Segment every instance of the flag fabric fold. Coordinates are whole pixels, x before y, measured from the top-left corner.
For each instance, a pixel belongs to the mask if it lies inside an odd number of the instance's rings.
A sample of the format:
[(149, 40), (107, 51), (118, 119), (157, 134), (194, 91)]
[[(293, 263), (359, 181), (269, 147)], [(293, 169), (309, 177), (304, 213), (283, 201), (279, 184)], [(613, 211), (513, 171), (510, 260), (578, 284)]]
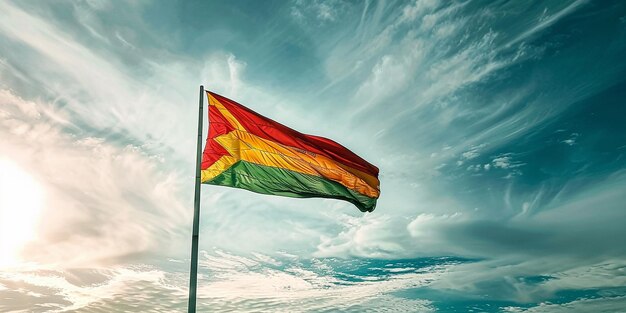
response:
[(348, 201), (364, 212), (373, 211), (380, 193), (377, 167), (371, 164), (341, 145), (327, 138), (303, 134), (259, 114), (234, 101), (207, 90), (209, 105), (209, 133), (203, 155), (201, 167), (201, 183), (240, 188), (263, 194), (302, 198), (318, 197), (339, 199)]

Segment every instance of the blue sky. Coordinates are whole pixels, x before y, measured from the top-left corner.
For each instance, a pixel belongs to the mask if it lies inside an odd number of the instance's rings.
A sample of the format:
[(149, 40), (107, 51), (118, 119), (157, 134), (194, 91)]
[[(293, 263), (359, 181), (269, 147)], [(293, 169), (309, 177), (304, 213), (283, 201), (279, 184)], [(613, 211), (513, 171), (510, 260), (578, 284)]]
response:
[(127, 1), (88, 0), (71, 2), (9, 1), (0, 3), (0, 218), (0, 310), (12, 312), (132, 311), (167, 312), (185, 309), (192, 212), (198, 86), (202, 85), (300, 131), (335, 139), (380, 168), (381, 197), (374, 213), (362, 214), (347, 202), (323, 199), (290, 199), (213, 186), (202, 186), (199, 308), (221, 311), (402, 311), (577, 312), (615, 312), (626, 306), (625, 246), (626, 194), (626, 107), (626, 5), (620, 1), (301, 1)]

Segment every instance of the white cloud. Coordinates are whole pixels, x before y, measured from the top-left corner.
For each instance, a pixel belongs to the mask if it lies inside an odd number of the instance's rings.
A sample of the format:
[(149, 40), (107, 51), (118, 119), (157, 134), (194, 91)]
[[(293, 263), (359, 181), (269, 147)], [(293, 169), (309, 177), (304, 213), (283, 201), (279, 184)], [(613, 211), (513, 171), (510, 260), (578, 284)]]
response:
[[(521, 162), (513, 160), (514, 155), (511, 153), (507, 153), (496, 156), (491, 162), (494, 168), (505, 169), (515, 169), (521, 167), (525, 165), (526, 164)], [(517, 171), (513, 171), (509, 173), (512, 173), (514, 172), (519, 174), (522, 172)]]
[(580, 135), (577, 133), (572, 133), (568, 139), (562, 141), (562, 143), (564, 143), (570, 146), (572, 146), (576, 144), (577, 140)]
[[(343, 310), (347, 311), (380, 310), (429, 312), (434, 310), (432, 303), (427, 300), (398, 297), (393, 293), (406, 289), (427, 286), (454, 265), (444, 261), (437, 265), (414, 267), (405, 265), (401, 268), (394, 266), (385, 268), (387, 274), (385, 279), (334, 269), (335, 264), (350, 268), (357, 266), (368, 268), (368, 264), (359, 264), (350, 260), (312, 259), (309, 264), (295, 256), (283, 256), (278, 260), (286, 266), (276, 267), (276, 260), (265, 261), (267, 255), (261, 258), (239, 256), (217, 250), (200, 255), (200, 271), (198, 289), (198, 310), (212, 310), (223, 311), (235, 309), (239, 312), (272, 311), (280, 310), (301, 311)], [(186, 307), (187, 289), (187, 268), (176, 262), (171, 262), (168, 273), (150, 266), (121, 266), (102, 268), (60, 270), (37, 267), (26, 268), (11, 272), (0, 272), (0, 281), (9, 285), (19, 284), (46, 294), (44, 300), (29, 302), (35, 296), (27, 289), (0, 290), (0, 292), (9, 292), (10, 298), (0, 304), (0, 309), (11, 311), (23, 309), (57, 312), (103, 310), (115, 312), (129, 308), (142, 311), (167, 312), (178, 311)]]
[[(416, 240), (415, 244), (422, 245), (431, 249), (442, 243), (441, 238), (438, 233), (441, 228), (448, 227), (463, 222), (465, 219), (462, 214), (458, 212), (450, 215), (445, 214), (441, 215), (438, 215), (427, 213), (420, 214), (407, 225), (407, 229), (412, 238)], [(433, 254), (433, 251), (429, 252)]]
[[(16, 163), (40, 182), (45, 192), (38, 230), (38, 239), (27, 246), (24, 256), (30, 261), (61, 264), (65, 266), (114, 260), (134, 254), (152, 251), (165, 242), (175, 242), (188, 233), (182, 227), (190, 220), (189, 211), (178, 198), (184, 184), (179, 174), (158, 168), (158, 160), (134, 146), (117, 147), (100, 138), (75, 136), (62, 132), (62, 126), (47, 114), (53, 106), (44, 102), (37, 103), (25, 101), (4, 89), (0, 94), (4, 114), (0, 121), (0, 133), (4, 139), (0, 144), (1, 155)], [(177, 253), (174, 249), (163, 253)]]
[(345, 221), (347, 225), (346, 229), (334, 237), (322, 237), (321, 242), (318, 246), (318, 250), (314, 255), (318, 257), (327, 257), (338, 256), (342, 257), (355, 256), (374, 258), (380, 258), (391, 257), (404, 254), (405, 247), (403, 247), (402, 240), (407, 234), (402, 226), (403, 220), (392, 219), (388, 216), (380, 215), (367, 215), (362, 217), (344, 217)]
[(503, 157), (498, 157), (492, 160), (494, 167), (506, 169), (510, 167), (510, 157), (506, 156), (501, 156)]
[[(156, 288), (165, 293), (178, 292), (178, 288), (164, 284), (165, 273), (158, 270), (121, 267), (115, 267), (106, 269), (91, 269), (84, 272), (80, 270), (66, 271), (58, 271), (54, 269), (38, 268), (34, 273), (32, 268), (24, 271), (0, 272), (0, 279), (13, 283), (26, 284), (31, 288), (46, 292), (45, 298), (46, 304), (39, 301), (32, 303), (15, 301), (25, 296), (30, 297), (44, 297), (25, 290), (17, 290), (17, 293), (25, 293), (0, 305), (12, 312), (21, 309), (50, 312), (65, 312), (77, 310), (84, 310), (90, 306), (96, 306), (100, 303), (116, 299), (122, 294), (131, 294), (136, 286), (141, 286), (145, 289)], [(100, 282), (91, 284), (81, 284), (76, 282), (76, 275), (83, 276), (79, 279), (95, 278)], [(147, 293), (144, 298), (151, 296)], [(113, 306), (110, 310), (117, 310)]]
[[(416, 2), (405, 6), (402, 11), (392, 11), (391, 6), (381, 4), (366, 6), (356, 35), (352, 33), (337, 35), (338, 46), (330, 47), (331, 51), (326, 60), (327, 73), (331, 81), (330, 86), (357, 84), (355, 96), (350, 100), (352, 111), (361, 124), (365, 119), (373, 129), (380, 129), (380, 121), (371, 116), (383, 116), (401, 125), (395, 129), (388, 127), (381, 140), (394, 140), (390, 134), (396, 132), (408, 132), (394, 143), (400, 146), (402, 141), (410, 140), (413, 146), (431, 152), (443, 141), (454, 148), (451, 154), (418, 162), (425, 167), (412, 169), (423, 173), (440, 163), (454, 163), (450, 155), (476, 157), (469, 149), (483, 143), (489, 144), (489, 150), (495, 150), (530, 132), (535, 131), (537, 126), (549, 121), (576, 101), (577, 95), (572, 94), (554, 99), (549, 95), (535, 98), (536, 83), (532, 82), (516, 87), (500, 97), (492, 99), (468, 99), (464, 93), (475, 86), (482, 88), (483, 84), (493, 80), (497, 81), (511, 66), (529, 61), (543, 54), (543, 47), (524, 44), (509, 48), (505, 42), (517, 33), (490, 27), (488, 23), (495, 8), (489, 7), (468, 13), (463, 3), (446, 6), (431, 2)], [(520, 169), (506, 174), (510, 178), (521, 174)], [(481, 30), (468, 35), (468, 25)], [(567, 10), (560, 13), (559, 19), (575, 11)], [(458, 165), (468, 163), (462, 159)], [(366, 42), (362, 38), (372, 38)]]
[(343, 2), (334, 0), (321, 1), (319, 0), (307, 1), (297, 0), (292, 3), (290, 10), (291, 15), (296, 21), (304, 23), (310, 26), (318, 26), (328, 22), (334, 22), (343, 11), (344, 11), (347, 4)]
[[(395, 274), (384, 281), (345, 281), (335, 276), (336, 272), (322, 259), (314, 259), (311, 266), (306, 268), (294, 262), (285, 268), (277, 269), (265, 266), (257, 261), (248, 258), (226, 254), (218, 251), (216, 255), (209, 254), (205, 255), (211, 275), (218, 276), (206, 280), (199, 290), (199, 297), (206, 299), (216, 306), (221, 302), (244, 302), (262, 306), (267, 309), (318, 311), (330, 308), (334, 310), (357, 310), (361, 308), (373, 309), (382, 308), (394, 311), (403, 311), (408, 308), (425, 312), (433, 310), (429, 301), (418, 299), (414, 300), (391, 296), (392, 292), (410, 287), (426, 286), (445, 270), (448, 266), (430, 267), (418, 273), (414, 269)], [(354, 276), (353, 278), (366, 278)]]
[(435, 0), (416, 0), (412, 4), (405, 6), (402, 10), (402, 15), (400, 20), (404, 22), (413, 22), (419, 16), (423, 15), (428, 12), (435, 8), (439, 5), (439, 1)]
[(538, 23), (534, 25), (529, 29), (524, 32), (509, 42), (508, 41), (507, 46), (511, 46), (519, 42), (527, 39), (556, 23), (559, 20), (571, 13), (577, 10), (589, 1), (587, 0), (576, 0), (554, 14), (548, 17), (545, 15), (546, 11), (538, 18)]
[(482, 148), (486, 147), (486, 144), (479, 144), (481, 145), (473, 146), (467, 151), (462, 153), (461, 155), (463, 160), (470, 160), (475, 158), (479, 156), (480, 155), (479, 152)]
[(372, 69), (368, 80), (363, 83), (356, 92), (355, 97), (356, 101), (363, 103), (365, 107), (379, 102), (386, 97), (406, 86), (411, 75), (411, 69), (419, 58), (419, 49), (417, 46), (413, 54), (398, 59), (394, 56), (390, 55), (386, 55), (382, 56)]
[(503, 312), (517, 313), (521, 313), (525, 312), (529, 313), (540, 312), (552, 312), (556, 313), (563, 312), (571, 313), (602, 312), (618, 312), (626, 306), (626, 297), (619, 296), (617, 297), (585, 298), (581, 298), (570, 302), (558, 303), (542, 302), (537, 306), (533, 306), (529, 308), (519, 307), (515, 307), (513, 306), (504, 308)]
[(354, 218), (346, 218), (344, 230), (334, 237), (323, 237), (314, 255), (318, 257), (348, 257), (353, 256), (371, 258), (397, 258), (414, 256), (432, 256), (456, 254), (462, 252), (451, 247), (442, 234), (447, 229), (463, 225), (470, 221), (463, 214), (456, 212), (454, 213), (437, 215), (429, 213), (422, 213), (411, 219), (394, 217), (386, 215), (370, 216)]
[[(77, 122), (97, 130), (124, 133), (124, 139), (141, 143), (162, 153), (174, 150), (184, 155), (193, 154), (193, 136), (187, 135), (194, 132), (198, 82), (206, 81), (226, 91), (237, 92), (241, 87), (241, 74), (246, 65), (227, 53), (210, 55), (204, 60), (198, 61), (165, 54), (158, 57), (147, 56), (139, 61), (134, 69), (143, 71), (140, 75), (127, 67), (116, 50), (117, 45), (106, 45), (101, 48), (94, 48), (76, 39), (66, 30), (46, 19), (26, 12), (16, 5), (2, 3), (0, 9), (6, 14), (0, 23), (0, 34), (29, 48), (28, 61), (12, 59), (4, 60), (6, 64), (18, 64), (28, 73), (24, 78), (28, 84), (40, 86), (37, 94), (52, 100)], [(16, 25), (21, 25), (19, 34), (13, 31)], [(203, 74), (197, 69), (202, 69), (202, 61), (206, 70)], [(164, 123), (164, 121), (179, 121), (176, 123)], [(3, 74), (13, 75), (12, 71)]]

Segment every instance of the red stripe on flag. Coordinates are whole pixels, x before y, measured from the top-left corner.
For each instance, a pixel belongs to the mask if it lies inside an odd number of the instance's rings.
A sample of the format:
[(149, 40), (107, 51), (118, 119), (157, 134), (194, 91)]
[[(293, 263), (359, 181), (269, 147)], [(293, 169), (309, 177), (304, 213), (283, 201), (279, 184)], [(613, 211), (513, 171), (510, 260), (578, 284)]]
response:
[(226, 108), (239, 122), (247, 131), (259, 137), (279, 143), (288, 146), (325, 156), (348, 166), (377, 177), (379, 171), (377, 167), (371, 164), (338, 143), (330, 139), (301, 133), (257, 113), (234, 101), (212, 92), (208, 92)]
[(221, 157), (229, 154), (221, 145), (213, 139), (217, 137), (228, 133), (234, 130), (232, 126), (219, 111), (215, 106), (209, 106), (209, 132), (204, 151), (202, 160), (201, 169), (207, 169)]

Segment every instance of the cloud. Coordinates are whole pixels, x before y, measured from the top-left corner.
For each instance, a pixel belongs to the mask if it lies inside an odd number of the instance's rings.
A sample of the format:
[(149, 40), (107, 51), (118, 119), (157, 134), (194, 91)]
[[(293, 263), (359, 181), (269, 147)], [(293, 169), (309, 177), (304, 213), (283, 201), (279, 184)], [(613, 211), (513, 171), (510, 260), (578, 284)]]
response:
[(511, 165), (509, 156), (503, 156), (493, 159), (493, 161), (494, 167), (499, 168), (505, 169), (510, 168)]
[(485, 144), (480, 144), (482, 145), (473, 146), (467, 151), (462, 153), (461, 155), (461, 159), (468, 160), (474, 159), (480, 155), (479, 153), (480, 149), (484, 148), (487, 145)]
[(588, 2), (587, 0), (578, 0), (572, 2), (564, 8), (560, 10), (554, 14), (549, 16), (546, 15), (546, 10), (543, 11), (543, 13), (535, 25), (507, 43), (507, 47), (513, 45), (527, 39), (532, 36), (551, 26), (559, 20), (566, 16), (570, 14), (574, 11), (578, 9)]
[(45, 193), (37, 234), (39, 238), (29, 244), (23, 254), (30, 261), (68, 266), (89, 263), (114, 261), (131, 255), (153, 251), (165, 242), (175, 242), (188, 233), (184, 229), (190, 218), (189, 211), (179, 197), (183, 184), (181, 174), (162, 170), (160, 156), (147, 154), (139, 147), (130, 145), (117, 146), (97, 137), (80, 137), (63, 132), (64, 124), (56, 121), (64, 119), (63, 114), (55, 111), (54, 106), (43, 101), (33, 102), (25, 101), (4, 89), (0, 93), (3, 114), (0, 120), (0, 133), (4, 139), (0, 145), (3, 156), (16, 163), (40, 182)]
[[(488, 144), (483, 153), (499, 153), (517, 139), (537, 132), (570, 106), (586, 96), (574, 93), (560, 94), (555, 90), (537, 93), (542, 87), (535, 81), (521, 77), (509, 77), (514, 71), (523, 73), (544, 55), (546, 46), (539, 42), (520, 40), (522, 44), (507, 46), (508, 42), (533, 26), (526, 19), (538, 18), (541, 12), (525, 15), (518, 20), (510, 17), (511, 27), (490, 27), (496, 18), (493, 13), (502, 8), (495, 6), (473, 11), (463, 4), (445, 6), (435, 2), (417, 2), (398, 7), (383, 5), (364, 6), (361, 22), (355, 33), (337, 35), (339, 44), (332, 48), (326, 61), (331, 89), (341, 86), (345, 89), (354, 88), (355, 92), (350, 102), (354, 125), (366, 125), (377, 133), (377, 142), (387, 149), (406, 149), (405, 153), (415, 152), (414, 146), (429, 156), (446, 144), (454, 150), (437, 158), (419, 160), (418, 165), (408, 169), (414, 176), (425, 175), (441, 163), (453, 164), (460, 155), (474, 156), (469, 150), (474, 146)], [(551, 23), (578, 11), (569, 9), (559, 13)], [(504, 176), (510, 178), (519, 176), (522, 170), (517, 169)], [(548, 9), (561, 11), (565, 5), (550, 6)], [(381, 126), (381, 118), (394, 124)], [(465, 164), (465, 168), (476, 164)]]
[[(34, 14), (29, 14), (17, 5), (7, 3), (0, 5), (7, 16), (0, 24), (0, 34), (25, 51), (22, 55), (16, 55), (16, 50), (7, 50), (5, 63), (15, 68), (19, 66), (27, 74), (23, 76), (29, 86), (39, 86), (36, 94), (47, 99), (57, 107), (62, 107), (63, 111), (79, 126), (81, 131), (100, 133), (106, 132), (119, 134), (118, 138), (130, 144), (146, 145), (157, 153), (171, 153), (176, 150), (183, 154), (193, 152), (193, 137), (186, 135), (194, 132), (193, 123), (183, 121), (196, 121), (194, 117), (197, 100), (197, 84), (189, 85), (189, 81), (199, 82), (202, 75), (198, 69), (203, 67), (196, 63), (205, 62), (204, 67), (211, 68), (211, 63), (229, 64), (225, 70), (210, 77), (216, 85), (226, 77), (230, 77), (228, 88), (234, 90), (242, 87), (237, 84), (243, 65), (228, 54), (222, 54), (216, 57), (209, 56), (204, 60), (197, 61), (177, 58), (166, 54), (155, 57), (148, 55), (144, 58), (136, 61), (133, 67), (126, 66), (122, 54), (117, 51), (118, 44), (91, 45), (72, 35), (70, 28)], [(16, 92), (30, 96), (29, 89), (18, 88)], [(17, 35), (13, 30), (16, 25), (25, 25)], [(5, 72), (3, 76), (13, 76), (11, 72)], [(115, 38), (115, 31), (106, 34)], [(141, 35), (150, 38), (153, 34), (147, 33)], [(142, 28), (136, 27), (137, 32), (146, 31)], [(162, 123), (169, 120), (179, 123)], [(92, 20), (88, 25), (94, 25)]]
[(299, 263), (299, 258), (283, 259), (285, 266), (278, 267), (265, 263), (261, 259), (236, 256), (220, 251), (205, 255), (204, 261), (209, 271), (209, 275), (199, 292), (200, 297), (204, 298), (212, 306), (222, 306), (224, 302), (240, 302), (242, 307), (249, 305), (260, 306), (267, 309), (316, 311), (328, 309), (355, 312), (365, 309), (381, 309), (401, 311), (409, 308), (426, 312), (435, 310), (428, 300), (400, 298), (393, 295), (394, 291), (402, 290), (409, 286), (413, 287), (426, 285), (444, 271), (451, 263), (437, 267), (427, 267), (422, 269), (413, 267), (401, 269), (398, 265), (388, 264), (389, 279), (381, 280), (371, 280), (358, 274), (342, 273), (341, 264), (367, 268), (369, 264), (356, 264), (348, 260), (313, 259), (310, 265)]
[(520, 167), (525, 165), (526, 164), (516, 161), (513, 160), (513, 154), (511, 153), (507, 153), (496, 156), (491, 162), (494, 168), (507, 169), (512, 169)]
[[(381, 262), (328, 259), (304, 259), (291, 255), (286, 255), (276, 258), (261, 254), (250, 256), (235, 255), (219, 250), (201, 253), (198, 295), (198, 309), (223, 311), (235, 309), (240, 312), (283, 310), (309, 311), (338, 310), (349, 312), (360, 312), (365, 309), (402, 311), (415, 310), (422, 312), (436, 311), (430, 300), (400, 297), (394, 293), (402, 290), (428, 285), (448, 269), (456, 265), (456, 261), (443, 259), (434, 264), (423, 262)], [(65, 312), (79, 310), (106, 310), (110, 312), (133, 310), (163, 312), (185, 309), (187, 293), (186, 285), (187, 279), (186, 263), (173, 260), (163, 265), (168, 272), (149, 266), (119, 266), (104, 268), (58, 270), (37, 268), (37, 272), (27, 268), (11, 272), (0, 272), (0, 283), (10, 286), (12, 290), (0, 290), (9, 300), (0, 304), (0, 309), (12, 311), (26, 309), (36, 311)], [(362, 272), (357, 269), (373, 269), (385, 275), (385, 279)]]
[(239, 60), (232, 54), (217, 53), (211, 55), (205, 60), (204, 67), (201, 75), (202, 77), (201, 81), (205, 81), (210, 83), (210, 85), (206, 87), (219, 92), (230, 95), (235, 98), (240, 96), (238, 93), (243, 86), (242, 77), (246, 67), (246, 63)]
[(309, 1), (295, 0), (290, 8), (291, 15), (296, 21), (312, 25), (318, 26), (321, 24), (334, 22), (338, 17), (346, 8), (347, 4), (343, 2), (334, 0), (326, 1), (318, 1), (320, 0)]
[(420, 214), (413, 218), (403, 218), (386, 215), (371, 216), (355, 218), (344, 217), (344, 230), (334, 237), (324, 237), (313, 256), (322, 257), (345, 257), (380, 258), (403, 258), (424, 256), (460, 255), (463, 251), (452, 248), (443, 234), (456, 228), (467, 224), (470, 220), (457, 211), (456, 213), (438, 215), (427, 213)]
[[(491, 225), (470, 224), (454, 230), (460, 233), (450, 235), (449, 240), (462, 242), (475, 252), (482, 251), (491, 261), (462, 266), (468, 268), (457, 272), (451, 272), (449, 277), (438, 281), (447, 286), (464, 286), (466, 293), (470, 287), (477, 292), (484, 292), (519, 301), (541, 301), (552, 296), (558, 291), (574, 289), (582, 285), (597, 288), (608, 288), (624, 285), (624, 277), (620, 272), (623, 265), (619, 260), (626, 252), (613, 238), (619, 238), (623, 230), (618, 225), (623, 213), (616, 210), (623, 198), (619, 193), (617, 186), (623, 182), (623, 177), (614, 177), (570, 201), (527, 217), (520, 216), (505, 224), (499, 234), (486, 235), (490, 232), (498, 232), (498, 227)], [(553, 279), (539, 285), (505, 291), (501, 293), (495, 290), (508, 282), (492, 284), (495, 289), (487, 291), (482, 282), (499, 280), (502, 276), (515, 277), (541, 275), (552, 272)], [(602, 206), (602, 210), (589, 210), (598, 206)], [(476, 274), (468, 276), (468, 272)]]
[(314, 255), (318, 257), (343, 257), (356, 256), (372, 258), (397, 257), (404, 254), (405, 247), (403, 247), (402, 239), (407, 236), (403, 227), (403, 219), (396, 219), (383, 215), (373, 216), (368, 215), (364, 217), (344, 217), (345, 229), (334, 237), (323, 236)]
[(568, 139), (562, 141), (562, 143), (564, 143), (570, 146), (572, 146), (576, 144), (577, 140), (580, 135), (581, 134), (576, 133), (572, 133)]
[[(509, 301), (534, 302), (548, 299), (560, 291), (574, 289), (578, 286), (593, 286), (597, 288), (610, 288), (623, 284), (624, 276), (620, 274), (623, 262), (615, 261), (624, 257), (626, 252), (618, 241), (624, 236), (621, 224), (625, 214), (619, 207), (625, 199), (620, 191), (625, 177), (621, 174), (607, 179), (581, 194), (565, 202), (555, 201), (547, 204), (539, 211), (515, 216), (509, 219), (488, 219), (466, 213), (441, 214), (423, 213), (409, 219), (394, 218), (387, 216), (372, 217), (345, 221), (345, 229), (334, 238), (325, 238), (318, 248), (317, 256), (328, 256), (387, 257), (392, 254), (397, 257), (418, 256), (455, 255), (476, 258), (482, 261), (460, 265), (448, 271), (430, 287), (437, 289), (455, 290), (466, 295), (486, 293), (497, 299)], [(550, 272), (553, 279), (540, 284), (531, 284), (520, 278), (545, 274)], [(595, 279), (598, 277), (613, 277), (610, 279)]]
[[(45, 155), (46, 165), (40, 174), (44, 175), (46, 186), (55, 197), (46, 201), (62, 206), (66, 216), (61, 218), (52, 207), (46, 210), (51, 225), (42, 229), (46, 238), (54, 238), (55, 246), (46, 246), (47, 241), (34, 244), (29, 250), (41, 260), (48, 254), (51, 261), (73, 253), (83, 245), (94, 247), (84, 257), (99, 259), (172, 252), (159, 250), (160, 240), (177, 240), (189, 230), (184, 225), (191, 220), (189, 207), (191, 179), (181, 173), (193, 173), (193, 162), (186, 156), (193, 155), (195, 126), (197, 110), (197, 86), (188, 82), (207, 82), (211, 90), (228, 95), (243, 103), (253, 103), (257, 110), (279, 120), (290, 121), (301, 130), (320, 129), (318, 121), (299, 111), (308, 109), (284, 105), (288, 99), (270, 91), (263, 90), (245, 81), (246, 63), (231, 53), (220, 51), (207, 54), (199, 60), (168, 55), (142, 60), (132, 72), (121, 66), (119, 57), (111, 47), (89, 46), (69, 34), (68, 30), (34, 14), (29, 14), (17, 5), (3, 4), (9, 15), (0, 24), (0, 34), (11, 38), (37, 54), (24, 65), (29, 67), (25, 77), (31, 85), (47, 79), (66, 83), (47, 85), (30, 102), (18, 98), (14, 93), (28, 93), (24, 90), (8, 92), (11, 101), (39, 114), (45, 114), (45, 120), (26, 119), (14, 126), (14, 117), (8, 118), (5, 127), (32, 136), (28, 130), (38, 124), (45, 136), (29, 141), (15, 139), (16, 144), (7, 149), (16, 153), (11, 159), (19, 159), (37, 147), (45, 147), (38, 157)], [(314, 210), (306, 209), (309, 224), (298, 221), (296, 217), (312, 202), (269, 198), (243, 191), (224, 192), (219, 187), (207, 188), (202, 205), (213, 215), (204, 217), (203, 228), (218, 234), (203, 241), (206, 246), (218, 245), (238, 251), (242, 249), (276, 250), (281, 247), (309, 242), (311, 251), (320, 234), (337, 225), (326, 226), (323, 221), (332, 221), (329, 216), (317, 217)], [(18, 36), (12, 32), (13, 25), (8, 21), (32, 23)], [(100, 237), (112, 239), (92, 246), (92, 241)], [(12, 65), (22, 62), (12, 56), (4, 64)], [(174, 253), (186, 253), (186, 247), (177, 246)], [(137, 68), (147, 71), (148, 77), (136, 74)], [(114, 230), (116, 224), (129, 226), (121, 231)], [(338, 205), (343, 210), (348, 210), (349, 204)], [(329, 200), (323, 207), (335, 205)], [(11, 70), (2, 74), (11, 77)], [(267, 225), (262, 228), (249, 225)], [(156, 225), (164, 223), (162, 230)]]
[[(0, 280), (13, 287), (11, 291), (5, 291), (11, 300), (1, 303), (0, 308), (13, 312), (20, 312), (24, 310), (35, 312), (68, 312), (99, 309), (110, 311), (119, 311), (126, 307), (132, 307), (139, 310), (155, 310), (154, 303), (158, 298), (160, 312), (182, 306), (181, 300), (167, 296), (174, 293), (181, 293), (180, 288), (167, 284), (165, 272), (149, 267), (118, 267), (103, 269), (74, 269), (62, 271), (53, 268), (47, 269), (38, 268), (36, 272), (32, 269), (19, 270), (11, 272), (0, 272)], [(36, 290), (41, 293), (30, 292), (26, 290)], [(25, 288), (14, 288), (19, 285)], [(113, 301), (118, 305), (110, 305)], [(143, 303), (137, 304), (138, 299)]]
[(539, 305), (528, 308), (516, 307), (508, 307), (504, 309), (504, 312), (518, 313), (527, 312), (529, 313), (534, 312), (556, 312), (554, 313), (563, 312), (617, 312), (623, 308), (626, 304), (626, 297), (604, 297), (602, 298), (584, 298), (569, 302), (556, 304), (547, 302), (542, 303)]

